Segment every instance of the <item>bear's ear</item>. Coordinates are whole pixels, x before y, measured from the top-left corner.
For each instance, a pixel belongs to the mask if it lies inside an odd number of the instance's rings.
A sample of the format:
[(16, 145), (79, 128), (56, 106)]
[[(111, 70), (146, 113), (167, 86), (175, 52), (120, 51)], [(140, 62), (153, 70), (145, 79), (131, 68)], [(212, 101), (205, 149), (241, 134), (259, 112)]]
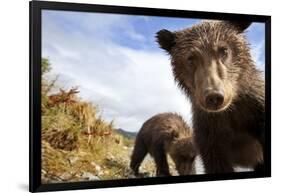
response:
[(166, 50), (169, 54), (172, 48), (175, 44), (175, 35), (174, 33), (169, 31), (165, 29), (161, 29), (163, 30), (158, 31), (156, 35), (156, 40), (162, 49)]
[(227, 21), (230, 25), (234, 26), (238, 31), (240, 33), (244, 32), (251, 24), (253, 22), (247, 21)]

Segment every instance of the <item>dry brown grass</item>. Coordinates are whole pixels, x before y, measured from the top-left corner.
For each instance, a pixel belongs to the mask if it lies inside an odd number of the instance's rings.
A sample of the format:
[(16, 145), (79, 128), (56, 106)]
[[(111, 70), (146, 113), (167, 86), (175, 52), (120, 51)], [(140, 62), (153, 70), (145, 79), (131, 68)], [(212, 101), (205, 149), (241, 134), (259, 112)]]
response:
[[(85, 173), (89, 173), (101, 180), (124, 178), (129, 176), (130, 172), (128, 168), (130, 150), (127, 146), (132, 146), (132, 140), (126, 139), (115, 131), (113, 121), (108, 123), (102, 119), (98, 112), (98, 108), (90, 103), (77, 99), (76, 103), (67, 105), (63, 103), (52, 106), (42, 105), (42, 179), (43, 183), (54, 183), (68, 181), (80, 181), (89, 180), (85, 177)], [(48, 103), (48, 97), (45, 97), (45, 103)], [(91, 135), (91, 140), (88, 139)], [(90, 134), (88, 131), (90, 127)]]

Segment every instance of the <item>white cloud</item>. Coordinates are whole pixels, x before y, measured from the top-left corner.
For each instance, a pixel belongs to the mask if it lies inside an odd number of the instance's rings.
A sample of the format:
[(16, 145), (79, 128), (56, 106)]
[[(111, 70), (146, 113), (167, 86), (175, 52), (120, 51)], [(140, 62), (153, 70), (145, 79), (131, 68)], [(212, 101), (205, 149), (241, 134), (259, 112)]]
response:
[[(169, 58), (159, 50), (159, 52), (141, 50), (136, 50), (115, 44), (108, 38), (111, 34), (110, 25), (116, 25), (118, 19), (118, 25), (128, 25), (128, 21), (122, 19), (122, 18), (112, 19), (113, 22), (109, 22), (105, 18), (101, 18), (102, 22), (97, 21), (96, 17), (92, 18), (88, 17), (80, 18), (79, 26), (94, 33), (90, 36), (80, 33), (66, 33), (64, 29), (55, 21), (51, 21), (43, 17), (43, 56), (48, 57), (53, 65), (53, 71), (70, 80), (67, 86), (79, 85), (82, 97), (93, 102), (101, 108), (103, 117), (108, 121), (114, 120), (117, 127), (132, 131), (136, 131), (141, 127), (142, 123), (155, 114), (165, 112), (177, 112), (190, 122), (191, 118), (190, 105), (184, 96), (175, 85), (169, 63)], [(145, 41), (144, 37), (136, 32), (130, 27), (127, 33), (142, 41)], [(102, 35), (101, 31), (106, 29), (107, 33)]]

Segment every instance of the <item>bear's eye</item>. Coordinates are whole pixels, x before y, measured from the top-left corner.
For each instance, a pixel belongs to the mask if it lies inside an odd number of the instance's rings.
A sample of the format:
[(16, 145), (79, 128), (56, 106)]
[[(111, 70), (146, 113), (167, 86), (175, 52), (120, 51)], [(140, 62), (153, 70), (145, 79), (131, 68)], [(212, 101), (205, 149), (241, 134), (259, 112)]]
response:
[(218, 50), (218, 54), (220, 58), (225, 59), (228, 55), (228, 48), (226, 47), (219, 47)]
[(187, 60), (187, 65), (193, 65), (195, 62), (195, 58), (196, 60), (195, 56), (192, 55), (188, 57)]

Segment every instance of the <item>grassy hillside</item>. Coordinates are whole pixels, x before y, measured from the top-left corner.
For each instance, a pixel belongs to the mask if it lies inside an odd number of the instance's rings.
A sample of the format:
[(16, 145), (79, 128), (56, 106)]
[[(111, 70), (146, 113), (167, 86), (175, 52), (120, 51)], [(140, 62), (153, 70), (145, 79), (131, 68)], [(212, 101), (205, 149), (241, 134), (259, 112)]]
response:
[[(68, 89), (64, 89), (59, 86), (58, 77), (52, 78), (48, 78), (51, 70), (50, 62), (46, 59), (42, 59), (42, 66), (43, 77), (42, 82), (42, 174), (42, 183), (54, 183), (74, 181), (100, 180), (129, 178), (134, 177), (129, 168), (130, 158), (134, 143), (134, 139), (135, 133), (130, 133), (115, 129), (114, 121), (108, 122), (102, 118), (98, 107), (94, 104), (79, 98), (79, 88), (75, 87)], [(148, 172), (150, 176), (155, 174), (155, 169), (154, 164), (151, 158), (147, 158), (142, 165), (141, 170)]]

